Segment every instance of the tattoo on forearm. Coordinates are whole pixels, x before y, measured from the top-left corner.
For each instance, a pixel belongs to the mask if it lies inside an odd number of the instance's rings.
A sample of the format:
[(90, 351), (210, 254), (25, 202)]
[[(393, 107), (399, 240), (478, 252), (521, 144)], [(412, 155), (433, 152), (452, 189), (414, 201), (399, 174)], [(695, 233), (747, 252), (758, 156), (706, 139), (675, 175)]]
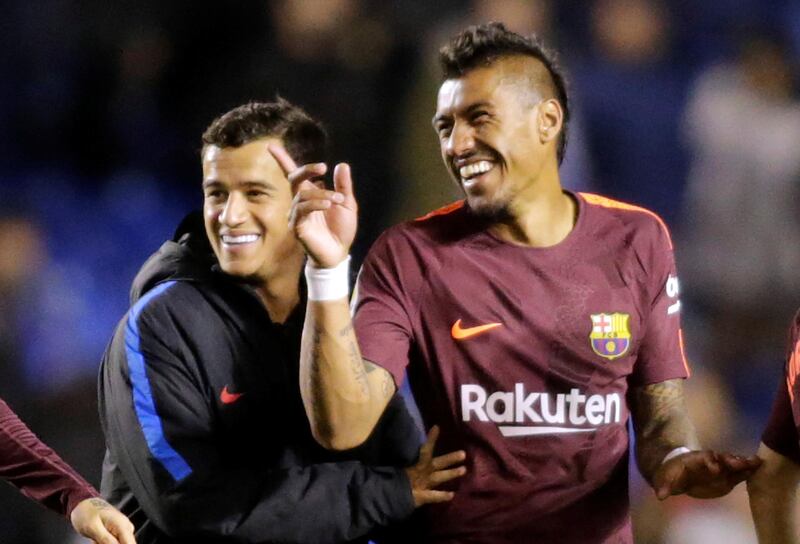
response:
[(670, 412), (676, 408), (682, 407), (683, 403), (683, 398), (682, 385), (676, 380), (669, 380), (647, 386), (639, 393), (643, 406), (649, 410), (650, 416), (654, 419), (661, 420), (669, 416)]
[(354, 374), (354, 377), (362, 393), (365, 395), (369, 395), (369, 386), (366, 374), (368, 372), (363, 362), (355, 339), (353, 339), (349, 342), (348, 349), (348, 355), (351, 367)]
[(684, 446), (692, 448), (699, 447), (693, 426), (686, 411), (683, 394), (683, 380), (675, 379), (633, 389), (631, 407), (636, 435), (636, 450), (638, 463), (644, 476), (649, 480), (660, 465), (665, 455), (675, 447)]
[(311, 392), (315, 381), (318, 379), (319, 367), (322, 362), (323, 354), (320, 348), (320, 331), (318, 327), (314, 327), (306, 339), (304, 336), (304, 340), (310, 344), (312, 359), (305, 377), (306, 378), (302, 384), (306, 388), (306, 392)]
[[(320, 327), (313, 327), (307, 339), (310, 344), (312, 356), (312, 364), (308, 366), (308, 371), (304, 379), (301, 383), (301, 391), (305, 399), (312, 399), (314, 390), (320, 386), (320, 367), (324, 362), (324, 354), (321, 348), (320, 338), (322, 333)], [(326, 434), (330, 432), (330, 428), (328, 424), (328, 420), (325, 416), (325, 407), (323, 402), (310, 402), (310, 407), (311, 413), (308, 417), (312, 418), (322, 434)]]
[(372, 370), (363, 365), (357, 342), (355, 338), (352, 321), (338, 331), (337, 336), (345, 340), (347, 344), (347, 351), (348, 361), (355, 380), (362, 394), (369, 394), (369, 387), (366, 374)]

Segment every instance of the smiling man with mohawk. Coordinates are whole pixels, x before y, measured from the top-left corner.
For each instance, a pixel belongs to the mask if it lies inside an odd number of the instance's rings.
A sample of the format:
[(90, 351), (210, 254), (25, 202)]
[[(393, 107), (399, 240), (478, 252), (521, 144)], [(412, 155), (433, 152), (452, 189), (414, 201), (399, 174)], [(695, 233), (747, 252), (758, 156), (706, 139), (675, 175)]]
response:
[[(558, 166), (564, 154), (569, 105), (563, 77), (551, 54), (537, 40), (510, 32), (500, 23), (467, 28), (440, 51), (444, 76), (433, 121), (445, 165), (466, 198), (424, 218), (389, 229), (372, 247), (359, 276), (352, 324), (342, 287), (354, 222), (331, 221), (338, 200), (308, 189), (299, 193), (294, 227), (308, 254), (309, 298), (300, 373), (306, 411), (317, 439), (328, 448), (352, 448), (366, 439), (406, 374), (426, 426), (440, 425), (443, 450), (462, 448), (467, 452), (467, 475), (447, 487), (455, 491), (455, 500), (425, 509), (417, 531), (425, 543), (632, 543), (628, 498), (628, 416), (634, 419), (637, 465), (660, 499), (683, 492), (698, 498), (724, 495), (753, 471), (760, 461), (701, 449), (683, 403), (682, 382), (688, 375), (681, 338), (678, 287), (671, 240), (664, 222), (648, 210), (595, 195), (566, 192), (561, 185)], [(285, 159), (281, 164), (296, 184), (319, 174), (319, 164), (297, 168)], [(340, 186), (346, 200), (352, 197), (350, 180)]]

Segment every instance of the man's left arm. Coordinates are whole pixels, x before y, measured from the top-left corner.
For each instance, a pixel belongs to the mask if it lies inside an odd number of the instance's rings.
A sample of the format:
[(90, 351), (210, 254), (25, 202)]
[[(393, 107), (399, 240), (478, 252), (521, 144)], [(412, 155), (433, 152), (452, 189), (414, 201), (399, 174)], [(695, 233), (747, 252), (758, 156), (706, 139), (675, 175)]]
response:
[(748, 458), (701, 449), (694, 427), (689, 417), (684, 398), (683, 381), (690, 374), (684, 352), (680, 322), (681, 306), (678, 280), (671, 239), (665, 224), (661, 221), (652, 221), (640, 230), (642, 240), (636, 248), (641, 262), (648, 264), (644, 275), (651, 301), (634, 371), (629, 380), (630, 388), (628, 397), (636, 436), (636, 459), (641, 472), (662, 500), (671, 495), (685, 493), (698, 498), (722, 496), (750, 475), (760, 462), (756, 456)]
[(641, 473), (653, 487), (658, 498), (662, 500), (671, 495), (686, 494), (696, 498), (710, 498), (723, 496), (728, 493), (739, 483), (747, 479), (760, 464), (759, 458), (755, 456), (747, 457), (701, 449), (694, 427), (689, 418), (683, 394), (683, 379), (673, 379), (657, 383), (631, 388), (630, 403), (636, 437), (636, 459)]

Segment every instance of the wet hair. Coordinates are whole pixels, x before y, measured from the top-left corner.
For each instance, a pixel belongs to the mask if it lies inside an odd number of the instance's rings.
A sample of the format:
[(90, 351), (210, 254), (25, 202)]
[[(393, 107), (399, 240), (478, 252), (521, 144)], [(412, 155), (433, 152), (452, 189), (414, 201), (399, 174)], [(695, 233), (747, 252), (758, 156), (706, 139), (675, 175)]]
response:
[(557, 98), (562, 108), (564, 117), (557, 147), (557, 157), (560, 164), (563, 160), (567, 139), (567, 129), (570, 113), (565, 77), (553, 51), (545, 47), (536, 35), (523, 36), (508, 30), (503, 23), (491, 22), (486, 24), (470, 26), (454, 37), (438, 52), (444, 79), (453, 79), (461, 77), (473, 69), (492, 65), (497, 60), (515, 56), (526, 56), (535, 58), (544, 66), (549, 75), (548, 80), (543, 81), (538, 78), (534, 78), (538, 92)]
[(281, 139), (289, 155), (299, 164), (318, 162), (324, 162), (327, 142), (327, 136), (322, 124), (309, 116), (305, 111), (279, 96), (274, 102), (250, 102), (239, 106), (214, 119), (202, 135), (203, 148), (212, 145), (222, 148), (241, 146), (261, 138), (272, 137)]

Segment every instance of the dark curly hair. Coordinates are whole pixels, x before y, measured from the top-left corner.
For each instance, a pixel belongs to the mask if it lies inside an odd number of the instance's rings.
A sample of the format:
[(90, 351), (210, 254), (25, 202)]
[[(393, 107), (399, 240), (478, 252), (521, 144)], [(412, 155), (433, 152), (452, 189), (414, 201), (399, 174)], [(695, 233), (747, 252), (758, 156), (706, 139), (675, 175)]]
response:
[(208, 127), (202, 135), (203, 148), (210, 145), (221, 147), (239, 147), (257, 139), (268, 137), (280, 138), (290, 156), (300, 164), (325, 161), (327, 136), (322, 124), (309, 116), (305, 111), (279, 96), (274, 102), (250, 102), (239, 106), (217, 117)]
[(563, 125), (559, 138), (557, 149), (557, 156), (560, 164), (563, 160), (567, 139), (567, 129), (570, 113), (565, 77), (553, 51), (545, 47), (539, 38), (534, 35), (526, 37), (508, 30), (503, 23), (492, 22), (484, 24), (471, 26), (452, 38), (449, 43), (442, 47), (439, 52), (439, 58), (444, 80), (458, 78), (475, 68), (488, 66), (499, 59), (517, 55), (533, 57), (543, 64), (550, 76), (550, 81), (546, 83), (548, 90), (560, 103), (564, 114)]

